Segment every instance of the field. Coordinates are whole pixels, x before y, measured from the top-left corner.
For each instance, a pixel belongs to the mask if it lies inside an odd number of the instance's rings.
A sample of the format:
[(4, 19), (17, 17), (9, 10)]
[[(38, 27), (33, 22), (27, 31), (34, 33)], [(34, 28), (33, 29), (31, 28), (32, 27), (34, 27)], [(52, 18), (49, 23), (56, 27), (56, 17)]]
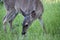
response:
[[(44, 2), (43, 0), (44, 9), (43, 18), (46, 29), (48, 33), (49, 34), (45, 34), (45, 32), (43, 35), (43, 31), (41, 25), (39, 24), (39, 20), (38, 19), (35, 21), (33, 23), (29, 28), (27, 32), (27, 36), (23, 39), (26, 40), (60, 40), (60, 1), (58, 0), (57, 1), (55, 0), (52, 1), (52, 0), (51, 1), (51, 2), (46, 0)], [(10, 31), (8, 23), (7, 26), (7, 33), (4, 33), (3, 28), (3, 24), (2, 23), (4, 15), (6, 15), (6, 11), (3, 4), (0, 3), (0, 40), (22, 40), (22, 34), (21, 36), (22, 28), (22, 24), (21, 23), (23, 22), (23, 18), (25, 18), (20, 14), (18, 14), (13, 23), (13, 31), (12, 29), (13, 33), (10, 32)]]

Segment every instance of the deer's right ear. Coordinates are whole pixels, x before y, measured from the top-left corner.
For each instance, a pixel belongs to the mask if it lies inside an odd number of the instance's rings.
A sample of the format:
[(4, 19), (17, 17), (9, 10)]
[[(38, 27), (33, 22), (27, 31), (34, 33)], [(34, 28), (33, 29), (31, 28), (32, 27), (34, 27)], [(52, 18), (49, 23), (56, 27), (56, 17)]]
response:
[(20, 8), (20, 10), (23, 16), (26, 16), (24, 10), (23, 12)]
[(31, 15), (33, 18), (36, 16), (36, 12), (34, 11), (33, 12), (32, 10)]

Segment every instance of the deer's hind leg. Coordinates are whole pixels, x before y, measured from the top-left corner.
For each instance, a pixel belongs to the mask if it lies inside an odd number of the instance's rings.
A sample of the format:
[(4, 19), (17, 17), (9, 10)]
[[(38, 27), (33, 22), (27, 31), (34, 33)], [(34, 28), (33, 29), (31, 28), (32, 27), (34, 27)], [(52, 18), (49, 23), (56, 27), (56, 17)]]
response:
[(6, 30), (6, 26), (7, 22), (9, 23), (12, 28), (12, 20), (16, 17), (17, 13), (14, 6), (15, 6), (15, 1), (13, 0), (11, 2), (8, 0), (6, 1), (4, 0), (4, 3), (7, 13), (4, 18), (3, 21), (4, 28), (3, 26), (4, 30)]
[(10, 31), (12, 28), (12, 23), (14, 19), (17, 15), (18, 14), (16, 10), (14, 8), (10, 10), (9, 10), (3, 20), (3, 23), (4, 27), (3, 27), (6, 32), (6, 27), (7, 21), (10, 25)]
[(7, 23), (3, 21), (3, 28), (5, 32), (7, 32), (6, 27), (6, 25)]
[(7, 20), (7, 15), (5, 15), (5, 17), (3, 19), (3, 28), (5, 32), (7, 32), (6, 27), (8, 21)]

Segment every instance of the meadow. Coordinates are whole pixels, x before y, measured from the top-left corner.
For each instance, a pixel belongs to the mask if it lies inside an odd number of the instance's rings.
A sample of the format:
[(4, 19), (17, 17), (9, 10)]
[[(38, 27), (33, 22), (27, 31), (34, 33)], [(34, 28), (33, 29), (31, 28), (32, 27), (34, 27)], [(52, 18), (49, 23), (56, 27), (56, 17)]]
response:
[[(33, 22), (33, 23), (29, 28), (27, 32), (27, 36), (23, 39), (26, 40), (60, 40), (60, 1), (58, 0), (57, 1), (55, 0), (51, 1), (53, 0), (47, 1), (48, 0), (43, 0), (44, 9), (43, 18), (46, 29), (48, 33), (46, 34), (44, 33), (43, 35), (43, 31), (38, 19)], [(4, 15), (6, 15), (6, 9), (5, 9), (3, 4), (0, 3), (0, 40), (22, 40), (22, 34), (21, 36), (22, 28), (22, 24), (24, 17), (20, 14), (19, 13), (13, 22), (13, 31), (12, 29), (13, 33), (10, 31), (8, 23), (7, 26), (7, 33), (4, 33), (3, 26), (3, 22), (2, 24)]]

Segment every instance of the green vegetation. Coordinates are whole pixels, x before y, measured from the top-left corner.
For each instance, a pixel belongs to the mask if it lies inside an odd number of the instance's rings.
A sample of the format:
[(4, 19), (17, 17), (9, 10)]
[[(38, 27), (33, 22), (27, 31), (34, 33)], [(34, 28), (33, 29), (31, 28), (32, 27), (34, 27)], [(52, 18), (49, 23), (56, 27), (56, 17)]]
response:
[[(46, 1), (43, 1), (44, 7), (44, 12), (43, 17), (46, 29), (48, 33), (49, 34), (44, 34), (43, 36), (43, 32), (42, 28), (39, 23), (39, 20), (34, 21), (32, 25), (30, 27), (27, 32), (27, 35), (24, 40), (60, 40), (60, 2), (59, 1), (55, 3), (51, 3)], [(7, 33), (5, 33), (4, 34), (2, 21), (4, 16), (5, 14), (6, 16), (6, 12), (4, 7), (3, 4), (0, 4), (0, 40), (22, 40), (22, 34), (21, 36), (22, 27), (21, 23), (23, 22), (23, 16), (20, 14), (16, 17), (13, 23), (13, 32), (12, 34), (9, 30), (11, 29), (9, 29), (9, 25), (7, 25)]]

